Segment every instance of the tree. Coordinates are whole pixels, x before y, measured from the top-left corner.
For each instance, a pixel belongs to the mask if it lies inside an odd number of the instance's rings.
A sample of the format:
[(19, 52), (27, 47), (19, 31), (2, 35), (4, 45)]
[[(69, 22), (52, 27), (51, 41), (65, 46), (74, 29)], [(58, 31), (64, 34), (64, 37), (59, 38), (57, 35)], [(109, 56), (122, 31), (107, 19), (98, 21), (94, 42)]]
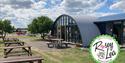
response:
[(4, 40), (6, 36), (6, 33), (12, 33), (14, 29), (14, 26), (12, 26), (10, 20), (5, 20), (7, 19), (3, 20), (0, 20), (0, 30), (1, 38)]
[(41, 34), (41, 38), (45, 39), (43, 38), (47, 35), (44, 34), (47, 33), (50, 31), (51, 26), (53, 22), (49, 17), (45, 16), (43, 16), (33, 19), (32, 23), (28, 25), (28, 30), (32, 33), (34, 34), (39, 33)]

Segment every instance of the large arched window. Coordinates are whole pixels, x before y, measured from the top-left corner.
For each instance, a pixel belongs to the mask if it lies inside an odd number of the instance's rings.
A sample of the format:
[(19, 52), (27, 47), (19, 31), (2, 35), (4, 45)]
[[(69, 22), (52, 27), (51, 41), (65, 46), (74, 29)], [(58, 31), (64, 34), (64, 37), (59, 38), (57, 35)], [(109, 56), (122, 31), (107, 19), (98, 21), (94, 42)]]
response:
[(67, 15), (62, 15), (58, 17), (54, 23), (52, 29), (52, 35), (58, 37), (56, 38), (61, 38), (68, 42), (78, 43), (82, 43), (80, 32), (76, 22), (73, 18)]

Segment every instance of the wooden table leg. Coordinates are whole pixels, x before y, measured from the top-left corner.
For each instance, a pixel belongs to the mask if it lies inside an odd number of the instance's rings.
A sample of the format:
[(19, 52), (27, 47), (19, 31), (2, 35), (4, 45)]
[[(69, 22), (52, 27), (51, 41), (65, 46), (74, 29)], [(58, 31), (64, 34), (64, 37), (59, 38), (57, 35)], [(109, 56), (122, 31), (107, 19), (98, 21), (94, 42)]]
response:
[(32, 56), (31, 49), (31, 47), (27, 47), (29, 48), (27, 49), (23, 47), (23, 48), (28, 54), (28, 56)]
[(24, 42), (18, 44), (22, 45), (20, 46), (24, 46)]
[(6, 56), (7, 55), (14, 49), (12, 48), (10, 49), (6, 52)]
[(4, 56), (5, 54), (4, 58), (7, 58), (7, 56), (13, 49), (14, 48), (10, 49), (7, 51), (7, 49), (4, 49)]
[(59, 44), (57, 40), (55, 43), (56, 48), (60, 47), (59, 46)]
[(29, 55), (32, 56), (31, 47), (28, 47), (29, 51)]
[(38, 60), (38, 63), (42, 63), (42, 60)]
[(11, 45), (12, 44), (5, 44), (5, 47), (7, 47)]
[(22, 45), (24, 45), (24, 42), (22, 42)]
[(31, 63), (35, 63), (32, 61), (28, 62)]
[(7, 49), (4, 49), (4, 58), (8, 57), (7, 56), (6, 53)]

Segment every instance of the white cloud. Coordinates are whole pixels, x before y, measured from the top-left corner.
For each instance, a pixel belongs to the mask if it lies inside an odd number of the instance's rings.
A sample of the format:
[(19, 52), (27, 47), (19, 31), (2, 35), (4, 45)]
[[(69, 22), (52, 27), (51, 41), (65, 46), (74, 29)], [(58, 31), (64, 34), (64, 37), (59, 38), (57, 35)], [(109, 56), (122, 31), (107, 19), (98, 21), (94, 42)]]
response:
[(114, 13), (99, 13), (95, 12), (95, 10), (103, 6), (107, 0), (48, 0), (51, 2), (49, 2), (46, 0), (0, 0), (0, 8), (1, 6), (0, 13), (0, 18), (10, 19), (13, 25), (15, 25), (17, 27), (27, 27), (28, 24), (31, 23), (32, 19), (33, 19), (39, 16), (43, 15), (48, 16), (54, 20), (60, 15), (62, 14), (77, 15), (75, 14), (79, 15), (79, 14), (83, 15), (83, 14), (95, 16), (102, 16), (112, 14)]
[(46, 3), (47, 2), (41, 1), (37, 2), (36, 1), (33, 5), (32, 3), (32, 7), (36, 9), (43, 9), (45, 7)]
[[(16, 26), (17, 27), (27, 27), (27, 23), (28, 25), (32, 20), (34, 18), (40, 15), (40, 13), (36, 12), (33, 7), (31, 5), (31, 3), (28, 4), (26, 5), (22, 5), (25, 4), (23, 2), (30, 2), (32, 1), (26, 0), (12, 0), (15, 1), (14, 3), (17, 3), (18, 1), (19, 4), (18, 5), (16, 4), (11, 4), (12, 2), (9, 0), (3, 0), (5, 1), (0, 1), (1, 8), (0, 11), (0, 18), (3, 19), (7, 19), (11, 20), (12, 24)], [(31, 7), (27, 8), (27, 6), (27, 5), (29, 6), (31, 6)], [(41, 6), (43, 4), (39, 5)], [(17, 8), (15, 7), (18, 6)], [(19, 2), (21, 2), (20, 4)], [(38, 2), (40, 3), (42, 2)], [(23, 7), (25, 8), (22, 8)]]
[[(27, 27), (28, 24), (31, 23), (32, 19), (42, 15), (48, 16), (52, 18), (53, 18), (54, 21), (56, 17), (61, 14), (64, 13), (64, 10), (60, 7), (56, 5), (53, 5), (53, 8), (45, 8), (46, 3), (47, 4), (46, 0), (42, 0), (31, 4), (31, 3), (26, 5), (20, 6), (16, 7), (18, 8), (12, 6), (17, 6), (17, 4), (11, 4), (12, 2), (10, 4), (10, 0), (3, 0), (5, 1), (0, 1), (1, 10), (0, 11), (0, 18), (4, 19), (8, 19), (11, 20), (12, 24), (13, 26), (14, 24), (17, 28), (20, 27)], [(23, 0), (23, 1), (22, 0), (12, 0), (16, 2), (13, 3), (21, 2), (24, 2), (24, 1), (24, 0)], [(27, 9), (27, 5), (32, 6), (28, 8)], [(28, 2), (29, 0), (25, 0)], [(23, 4), (21, 3), (20, 3), (21, 5)], [(55, 4), (54, 2), (53, 4)], [(23, 7), (25, 8), (22, 8)]]
[(125, 11), (125, 0), (121, 0), (117, 2), (110, 6), (110, 9), (119, 9)]
[(32, 3), (30, 0), (0, 0), (0, 4), (7, 5), (9, 5), (13, 8), (30, 8)]
[(93, 12), (97, 9), (104, 5), (107, 0), (73, 0), (75, 1), (69, 0), (65, 0), (64, 6), (65, 4), (65, 10), (68, 12), (78, 14), (82, 14), (80, 13), (84, 14), (89, 13), (89, 14)]
[(111, 15), (117, 14), (118, 13), (114, 13), (108, 12), (107, 13), (99, 12), (98, 13), (96, 12), (92, 13), (87, 15), (98, 17), (101, 17)]

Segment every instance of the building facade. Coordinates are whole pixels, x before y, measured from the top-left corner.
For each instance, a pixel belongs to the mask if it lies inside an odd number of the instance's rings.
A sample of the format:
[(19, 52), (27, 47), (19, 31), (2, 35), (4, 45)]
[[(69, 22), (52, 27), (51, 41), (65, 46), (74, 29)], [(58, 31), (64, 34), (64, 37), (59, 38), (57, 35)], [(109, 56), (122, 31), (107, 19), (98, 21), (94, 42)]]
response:
[(116, 39), (120, 45), (124, 45), (125, 43), (125, 14), (116, 14), (118, 15), (113, 15), (109, 16), (101, 17), (95, 22), (94, 22), (97, 26), (100, 31), (101, 34), (108, 34), (114, 37), (115, 39), (116, 37)]
[(82, 47), (87, 47), (91, 44), (90, 43), (94, 37), (95, 37), (102, 34), (108, 34), (114, 36), (118, 41), (120, 45), (124, 44), (125, 42), (125, 14), (121, 14), (108, 16), (100, 17), (99, 18), (91, 16), (84, 15), (80, 16), (81, 15), (77, 16), (72, 16), (72, 17), (68, 15), (62, 14), (64, 15), (60, 15), (55, 21), (52, 27), (52, 35), (58, 37), (56, 38), (61, 38), (68, 42), (76, 43), (80, 43), (84, 46)]
[(56, 38), (61, 38), (68, 42), (77, 43), (82, 43), (81, 36), (79, 29), (76, 22), (71, 16), (66, 15), (62, 15), (58, 17), (55, 21), (52, 28), (52, 35), (58, 37)]

